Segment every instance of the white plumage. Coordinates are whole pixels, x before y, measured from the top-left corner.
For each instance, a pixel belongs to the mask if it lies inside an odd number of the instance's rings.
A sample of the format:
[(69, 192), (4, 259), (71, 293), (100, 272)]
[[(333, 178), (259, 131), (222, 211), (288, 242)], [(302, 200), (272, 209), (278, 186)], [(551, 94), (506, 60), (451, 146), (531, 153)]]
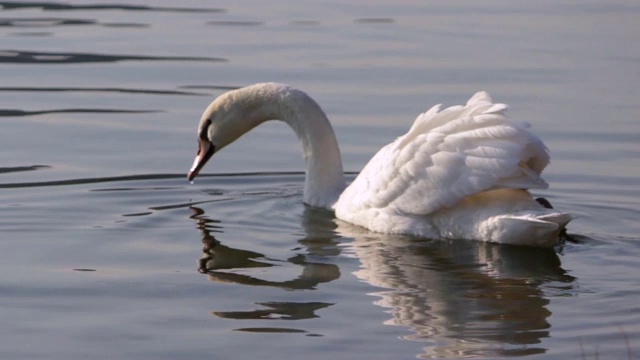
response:
[(381, 149), (369, 162), (346, 189), (339, 152), (332, 128), (319, 106), (303, 92), (281, 84), (258, 84), (224, 94), (214, 101), (203, 114), (199, 129), (200, 149), (188, 178), (193, 178), (208, 159), (210, 147), (217, 151), (265, 120), (278, 119), (285, 121), (295, 130), (302, 144), (306, 162), (305, 202), (312, 206), (334, 208), (337, 218), (378, 232), (416, 235), (433, 238), (461, 238), (524, 245), (551, 246), (557, 243), (559, 234), (571, 219), (570, 215), (546, 208), (537, 203), (525, 189), (548, 187), (540, 174), (549, 162), (548, 151), (540, 139), (528, 130), (530, 124), (509, 119), (505, 115), (506, 105), (493, 103), (488, 93), (479, 91), (463, 106), (452, 106), (441, 111), (438, 105), (419, 115), (407, 133)]

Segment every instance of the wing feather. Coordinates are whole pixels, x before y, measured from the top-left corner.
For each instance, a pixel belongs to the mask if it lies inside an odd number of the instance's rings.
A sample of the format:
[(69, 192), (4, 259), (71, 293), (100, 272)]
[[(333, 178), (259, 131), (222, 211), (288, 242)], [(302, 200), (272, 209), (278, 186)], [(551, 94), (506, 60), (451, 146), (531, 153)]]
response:
[(466, 196), (498, 188), (547, 188), (547, 183), (538, 176), (549, 161), (548, 151), (540, 139), (528, 130), (529, 124), (508, 119), (505, 115), (506, 105), (493, 103), (489, 94), (485, 92), (478, 92), (464, 105), (452, 106), (441, 111), (441, 105), (436, 105), (418, 116), (408, 132), (380, 150), (370, 161), (350, 186), (344, 191), (339, 202), (349, 205), (351, 211), (376, 208), (386, 211), (408, 214), (428, 214), (444, 207), (450, 207)]

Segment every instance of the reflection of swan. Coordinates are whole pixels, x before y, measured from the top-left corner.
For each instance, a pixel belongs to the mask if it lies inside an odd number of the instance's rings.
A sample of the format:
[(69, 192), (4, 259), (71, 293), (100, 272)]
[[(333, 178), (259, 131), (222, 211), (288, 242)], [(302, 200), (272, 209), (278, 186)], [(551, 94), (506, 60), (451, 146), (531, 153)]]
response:
[(390, 318), (385, 324), (406, 326), (414, 332), (407, 339), (418, 340), (427, 344), (419, 358), (449, 358), (518, 356), (542, 353), (546, 351), (539, 343), (550, 334), (548, 318), (552, 313), (547, 309), (549, 301), (543, 289), (549, 281), (563, 283), (562, 287), (566, 292), (575, 279), (565, 273), (555, 252), (551, 249), (535, 249), (494, 244), (427, 241), (419, 241), (406, 237), (371, 233), (345, 222), (339, 222), (338, 234), (355, 239), (347, 250), (361, 261), (361, 269), (353, 274), (371, 284), (386, 289), (373, 294), (381, 298), (375, 303), (389, 309)]
[(317, 103), (302, 91), (280, 84), (258, 84), (223, 94), (211, 103), (202, 116), (198, 131), (199, 143), (198, 153), (188, 176), (191, 181), (212, 155), (254, 127), (267, 120), (281, 119), (292, 127), (300, 139), (306, 164), (304, 201), (311, 206), (335, 209), (336, 217), (378, 232), (408, 234), (436, 238), (462, 238), (527, 245), (550, 246), (556, 243), (560, 232), (571, 219), (569, 215), (546, 208), (537, 203), (524, 188), (544, 188), (548, 185), (538, 176), (550, 159), (540, 138), (527, 131), (528, 124), (509, 120), (504, 116), (505, 104), (493, 104), (488, 94), (481, 92), (473, 96), (465, 106), (454, 106), (441, 111), (437, 105), (418, 117), (409, 132), (383, 148), (373, 157), (350, 186), (346, 188), (338, 145), (330, 123)]
[[(202, 237), (203, 257), (199, 262), (200, 270), (216, 282), (230, 282), (248, 287), (265, 287), (287, 290), (320, 290), (300, 296), (287, 297), (287, 301), (260, 298), (262, 292), (248, 292), (255, 304), (245, 308), (221, 309), (210, 312), (217, 317), (242, 321), (233, 323), (236, 331), (289, 332), (309, 331), (315, 326), (277, 327), (263, 325), (284, 325), (281, 321), (307, 319), (318, 317), (345, 316), (339, 305), (325, 315), (324, 309), (334, 308), (327, 298), (335, 299), (338, 304), (353, 301), (342, 287), (355, 281), (344, 274), (353, 271), (357, 278), (382, 289), (371, 294), (378, 297), (376, 304), (388, 309), (389, 318), (384, 324), (400, 326), (411, 330), (402, 338), (419, 341), (423, 348), (419, 356), (444, 358), (520, 356), (546, 352), (544, 339), (550, 336), (549, 307), (550, 296), (563, 296), (574, 292), (574, 279), (561, 268), (559, 256), (551, 249), (538, 249), (477, 242), (426, 241), (407, 236), (378, 234), (342, 221), (336, 221), (330, 211), (306, 207), (301, 220), (302, 232), (296, 249), (297, 255), (282, 260), (270, 258), (258, 252), (231, 247), (215, 239), (212, 235), (233, 236), (222, 223), (207, 216), (202, 209), (191, 207)], [(280, 265), (294, 267), (283, 281), (266, 280)], [(360, 269), (356, 270), (356, 265), (341, 256), (350, 256), (359, 261)], [(360, 331), (356, 320), (352, 332)], [(341, 286), (333, 282), (342, 276)], [(254, 320), (247, 326), (244, 322), (248, 319)]]

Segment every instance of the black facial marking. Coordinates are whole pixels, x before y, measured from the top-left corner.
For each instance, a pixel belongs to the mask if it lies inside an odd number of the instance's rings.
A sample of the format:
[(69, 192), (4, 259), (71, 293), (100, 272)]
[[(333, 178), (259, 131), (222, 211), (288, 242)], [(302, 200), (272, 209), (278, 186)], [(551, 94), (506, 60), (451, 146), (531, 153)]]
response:
[(209, 119), (207, 119), (204, 124), (200, 130), (198, 137), (202, 140), (206, 141), (210, 140), (208, 138), (208, 129), (211, 124), (211, 120)]
[(540, 197), (542, 198), (537, 198), (535, 199), (536, 201), (537, 202), (545, 208), (549, 209), (553, 209), (552, 205), (550, 203), (547, 199)]

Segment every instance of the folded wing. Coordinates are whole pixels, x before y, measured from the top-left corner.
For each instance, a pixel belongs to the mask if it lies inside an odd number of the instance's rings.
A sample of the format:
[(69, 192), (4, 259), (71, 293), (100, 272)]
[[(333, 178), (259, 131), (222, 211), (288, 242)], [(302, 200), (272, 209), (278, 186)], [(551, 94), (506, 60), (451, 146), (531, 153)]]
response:
[(354, 181), (341, 196), (340, 202), (349, 203), (353, 210), (377, 208), (405, 214), (428, 214), (444, 207), (450, 207), (467, 195), (500, 188), (546, 188), (547, 184), (539, 175), (549, 161), (548, 151), (540, 139), (528, 130), (530, 124), (509, 119), (505, 115), (506, 105), (493, 103), (488, 93), (479, 91), (463, 106), (453, 106), (440, 111), (440, 104), (417, 117), (409, 132), (383, 148), (373, 157)]

